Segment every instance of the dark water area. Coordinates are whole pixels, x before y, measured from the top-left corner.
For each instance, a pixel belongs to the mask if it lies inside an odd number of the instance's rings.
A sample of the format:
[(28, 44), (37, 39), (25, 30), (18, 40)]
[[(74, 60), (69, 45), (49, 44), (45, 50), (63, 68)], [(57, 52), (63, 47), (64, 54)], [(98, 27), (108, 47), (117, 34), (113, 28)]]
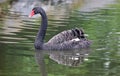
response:
[[(0, 6), (0, 76), (42, 76), (42, 74), (47, 73), (43, 76), (49, 75), (47, 76), (120, 76), (120, 21), (120, 0), (106, 0), (102, 1), (98, 0), (44, 0), (15, 0), (5, 7)], [(41, 22), (40, 17), (39, 15), (32, 17), (34, 18), (29, 18), (28, 16), (31, 10), (34, 6), (41, 6), (46, 11), (48, 18), (48, 26), (45, 41), (46, 42), (55, 35), (64, 30), (66, 30), (76, 28), (83, 28), (88, 39), (92, 41), (92, 44), (90, 48), (85, 49), (78, 51), (80, 50), (70, 51), (47, 51), (40, 53), (42, 52), (35, 52), (34, 46), (34, 40), (39, 27)], [(41, 62), (37, 61), (43, 65), (38, 65), (35, 55), (37, 55), (38, 54), (41, 58)], [(44, 55), (44, 59), (40, 56)]]

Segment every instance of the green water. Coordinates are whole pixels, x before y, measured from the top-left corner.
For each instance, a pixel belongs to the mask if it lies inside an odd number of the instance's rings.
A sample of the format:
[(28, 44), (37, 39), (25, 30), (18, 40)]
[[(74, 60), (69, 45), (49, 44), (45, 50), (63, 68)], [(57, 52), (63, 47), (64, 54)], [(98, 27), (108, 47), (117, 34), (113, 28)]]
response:
[[(116, 1), (117, 2), (113, 3), (106, 4), (106, 6), (89, 11), (86, 9), (87, 11), (80, 10), (82, 9), (82, 5), (85, 5), (84, 0), (83, 1), (83, 3), (79, 4), (76, 3), (68, 5), (59, 3), (58, 5), (51, 6), (51, 10), (49, 7), (50, 12), (46, 10), (47, 12), (49, 25), (47, 31), (46, 38), (45, 36), (45, 41), (47, 41), (52, 37), (58, 33), (64, 30), (75, 28), (83, 28), (85, 32), (88, 36), (87, 38), (92, 41), (92, 46), (91, 44), (90, 52), (86, 60), (75, 67), (67, 66), (68, 65), (59, 64), (55, 61), (49, 58), (49, 55), (45, 55), (44, 62), (45, 60), (45, 66), (48, 76), (120, 76), (120, 0), (116, 0)], [(35, 53), (33, 43), (34, 43), (34, 39), (38, 30), (39, 25), (40, 21), (40, 17), (36, 18), (27, 18), (29, 17), (25, 15), (27, 14), (16, 12), (15, 10), (13, 11), (6, 12), (6, 10), (4, 10), (5, 14), (4, 15), (0, 17), (0, 69), (0, 76), (41, 76), (41, 73), (38, 65), (36, 62), (34, 55)], [(11, 9), (12, 7), (8, 8)]]

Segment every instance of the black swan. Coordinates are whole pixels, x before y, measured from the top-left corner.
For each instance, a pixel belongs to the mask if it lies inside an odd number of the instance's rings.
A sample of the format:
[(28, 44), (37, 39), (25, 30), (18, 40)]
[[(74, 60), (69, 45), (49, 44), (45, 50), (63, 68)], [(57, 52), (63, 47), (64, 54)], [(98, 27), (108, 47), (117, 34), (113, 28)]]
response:
[(44, 43), (44, 38), (46, 33), (47, 25), (48, 25), (47, 18), (45, 11), (40, 7), (34, 7), (32, 10), (31, 14), (28, 16), (31, 17), (36, 14), (40, 14), (42, 19), (41, 23), (41, 27), (40, 27), (37, 35), (35, 40), (34, 47), (35, 45), (35, 49), (40, 50), (70, 50), (77, 49), (86, 48), (90, 46), (91, 42), (92, 41), (87, 40), (87, 39), (84, 35), (84, 31), (81, 29), (76, 28), (74, 29), (64, 31), (58, 34), (53, 37), (46, 43)]

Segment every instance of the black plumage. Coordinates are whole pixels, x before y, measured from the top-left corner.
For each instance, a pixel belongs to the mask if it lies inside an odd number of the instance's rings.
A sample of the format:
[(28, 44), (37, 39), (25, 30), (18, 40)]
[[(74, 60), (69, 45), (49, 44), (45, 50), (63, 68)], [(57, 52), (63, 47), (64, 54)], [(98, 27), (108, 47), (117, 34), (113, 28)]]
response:
[(42, 19), (41, 27), (40, 27), (37, 35), (35, 40), (34, 47), (35, 45), (35, 49), (40, 50), (70, 50), (77, 49), (86, 48), (90, 46), (91, 42), (88, 40), (87, 39), (84, 35), (84, 33), (83, 29), (79, 29), (77, 28), (69, 30), (64, 31), (58, 34), (53, 37), (46, 43), (44, 43), (44, 38), (45, 36), (48, 23), (47, 22), (47, 17), (45, 11), (40, 7), (37, 7), (33, 8), (31, 15), (32, 17), (34, 14), (38, 14), (39, 13), (41, 15)]

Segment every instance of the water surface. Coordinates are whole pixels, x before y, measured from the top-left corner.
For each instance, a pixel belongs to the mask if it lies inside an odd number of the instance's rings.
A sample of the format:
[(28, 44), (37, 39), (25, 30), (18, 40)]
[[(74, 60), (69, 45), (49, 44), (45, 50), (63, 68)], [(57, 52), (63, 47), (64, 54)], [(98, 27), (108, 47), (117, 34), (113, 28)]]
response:
[[(63, 1), (58, 0), (48, 1), (40, 1), (36, 0), (36, 3), (31, 0), (19, 0), (12, 3), (7, 11), (6, 9), (2, 10), (6, 13), (0, 17), (0, 52), (1, 50), (0, 57), (0, 76), (40, 76), (41, 74), (39, 67), (39, 66), (36, 62), (34, 55), (35, 53), (33, 43), (34, 43), (34, 39), (35, 37), (41, 22), (40, 17), (38, 15), (32, 18), (28, 18), (28, 15), (31, 10), (34, 6), (40, 6), (44, 8), (48, 16), (48, 20), (49, 24), (47, 31), (46, 38), (45, 36), (45, 41), (47, 41), (52, 37), (58, 33), (64, 30), (66, 30), (74, 28), (83, 28), (85, 32), (88, 36), (87, 38), (91, 40), (93, 42), (90, 49), (87, 49), (84, 51), (86, 56), (82, 55), (79, 57), (75, 55), (78, 55), (78, 51), (68, 52), (61, 51), (61, 52), (57, 51), (45, 52), (45, 58), (44, 56), (45, 65), (44, 63), (45, 69), (45, 71), (47, 71), (48, 76), (118, 76), (120, 75), (119, 70), (120, 72), (120, 30), (119, 32), (120, 24), (120, 1), (118, 0), (107, 0), (103, 1), (95, 0), (74, 0), (76, 1), (68, 0)], [(73, 61), (71, 60), (69, 59), (73, 59)]]

